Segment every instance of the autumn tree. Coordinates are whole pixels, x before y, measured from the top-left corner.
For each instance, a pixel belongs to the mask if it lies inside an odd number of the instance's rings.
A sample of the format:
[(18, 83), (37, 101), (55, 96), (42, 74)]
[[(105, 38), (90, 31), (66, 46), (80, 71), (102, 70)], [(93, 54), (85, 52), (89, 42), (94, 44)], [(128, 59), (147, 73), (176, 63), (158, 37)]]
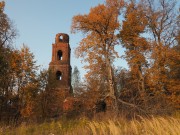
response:
[(13, 62), (11, 67), (13, 68), (12, 73), (11, 72), (13, 82), (10, 84), (14, 87), (11, 88), (14, 93), (15, 91), (14, 95), (17, 99), (18, 100), (17, 103), (18, 104), (17, 108), (16, 108), (23, 117), (30, 117), (33, 113), (34, 106), (35, 100), (37, 93), (37, 81), (36, 76), (37, 78), (37, 72), (38, 66), (36, 66), (36, 61), (34, 60), (34, 56), (33, 54), (27, 46), (23, 45), (20, 51), (18, 50), (14, 51), (16, 52), (16, 55), (14, 57), (14, 62)]
[(78, 15), (73, 17), (72, 26), (72, 32), (75, 33), (79, 31), (86, 35), (85, 36), (82, 40), (79, 45), (76, 49), (76, 55), (79, 57), (83, 58), (84, 62), (85, 62), (89, 63), (85, 66), (85, 69), (88, 69), (88, 73), (86, 75), (86, 79), (88, 80), (92, 79), (97, 82), (100, 82), (96, 85), (96, 89), (99, 90), (99, 87), (102, 81), (104, 86), (105, 84), (105, 88), (103, 91), (101, 96), (107, 96), (107, 95), (116, 100), (115, 95), (115, 91), (113, 75), (112, 67), (114, 60), (114, 59), (118, 57), (118, 55), (114, 48), (117, 44), (118, 46), (118, 41), (116, 35), (117, 30), (119, 30), (119, 24), (118, 17), (120, 9), (123, 4), (123, 1), (115, 1), (117, 0), (111, 1), (107, 0), (105, 4), (100, 4), (90, 10), (89, 14), (82, 15)]
[(172, 0), (171, 1), (165, 0), (161, 0), (155, 1), (151, 0), (147, 0), (145, 5), (144, 8), (146, 12), (146, 17), (148, 20), (148, 28), (150, 36), (151, 52), (150, 60), (151, 58), (150, 69), (148, 70), (149, 74), (149, 80), (148, 82), (151, 87), (151, 90), (154, 90), (159, 96), (160, 94), (158, 93), (165, 94), (167, 98), (168, 97), (174, 97), (174, 101), (178, 103), (180, 102), (175, 99), (178, 99), (177, 94), (178, 96), (179, 90), (179, 80), (177, 79), (173, 79), (172, 75), (177, 74), (177, 70), (173, 70), (173, 67), (178, 67), (179, 55), (178, 51), (174, 49), (178, 46), (176, 39), (179, 28), (178, 24), (179, 20), (179, 19), (176, 8), (176, 2)]
[(149, 47), (146, 38), (142, 37), (142, 34), (146, 32), (145, 31), (147, 24), (147, 20), (145, 17), (145, 12), (141, 3), (137, 4), (134, 2), (132, 2), (127, 5), (125, 15), (125, 21), (123, 21), (123, 25), (121, 30), (120, 33), (120, 37), (124, 47), (126, 48), (125, 55), (126, 53), (125, 57), (130, 67), (132, 78), (133, 79), (136, 86), (137, 91), (138, 91), (141, 93), (145, 92), (144, 79), (143, 72), (144, 74), (144, 69), (147, 65), (147, 61), (145, 55)]
[[(156, 98), (148, 97), (152, 103), (156, 99), (162, 101), (159, 105), (162, 103), (165, 98), (165, 94), (168, 95), (168, 94), (177, 95), (178, 89), (178, 81), (172, 80), (172, 74), (177, 74), (173, 68), (178, 66), (178, 59), (179, 55), (175, 49), (177, 45), (176, 38), (178, 27), (177, 23), (178, 19), (177, 15), (175, 12), (176, 3), (173, 1), (160, 0), (156, 1), (150, 0), (143, 0), (138, 2), (130, 1), (126, 6), (125, 14), (122, 28), (119, 35), (124, 47), (126, 48), (126, 52), (125, 57), (130, 67), (130, 71), (132, 79), (129, 83), (130, 89), (139, 91), (140, 96), (144, 97), (144, 94), (156, 95)], [(147, 97), (142, 100), (148, 100)], [(175, 92), (177, 94), (171, 94)]]
[(9, 102), (12, 97), (12, 89), (9, 88), (12, 87), (11, 83), (12, 79), (12, 75), (11, 61), (13, 61), (13, 55), (14, 53), (12, 47), (12, 43), (15, 38), (17, 34), (17, 33), (11, 21), (5, 13), (4, 11), (5, 3), (4, 1), (0, 2), (0, 120), (6, 120), (8, 123), (8, 119), (7, 119), (11, 113), (9, 110), (10, 106), (8, 103), (11, 103)]
[[(0, 81), (1, 85), (0, 86), (0, 90), (6, 89), (5, 83), (6, 83), (5, 76), (9, 76), (8, 75), (8, 73), (10, 66), (9, 62), (11, 57), (12, 49), (11, 47), (10, 47), (13, 40), (16, 36), (17, 33), (16, 33), (15, 29), (12, 24), (10, 20), (6, 14), (4, 12), (5, 2), (3, 1), (1, 2), (0, 3)], [(6, 78), (7, 79), (8, 77)]]
[(154, 85), (156, 90), (165, 91), (166, 91), (167, 78), (168, 66), (170, 61), (169, 60), (170, 57), (167, 54), (171, 52), (171, 48), (176, 44), (174, 44), (175, 38), (174, 36), (177, 29), (177, 18), (175, 12), (176, 7), (175, 9), (176, 4), (175, 1), (159, 0), (155, 2), (156, 1), (151, 0), (147, 0), (146, 5), (145, 3), (146, 17), (148, 20), (148, 26), (149, 34), (151, 34), (151, 48), (152, 52), (151, 55), (151, 59), (153, 60), (151, 64), (152, 67), (150, 72), (153, 72), (153, 78), (152, 85)]

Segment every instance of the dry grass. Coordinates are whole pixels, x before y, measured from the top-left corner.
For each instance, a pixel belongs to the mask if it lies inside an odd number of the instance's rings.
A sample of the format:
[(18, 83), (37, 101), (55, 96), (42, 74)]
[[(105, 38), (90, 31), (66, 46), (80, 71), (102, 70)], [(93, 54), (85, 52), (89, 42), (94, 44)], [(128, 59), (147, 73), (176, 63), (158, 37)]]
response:
[(5, 135), (64, 135), (62, 134), (69, 135), (180, 135), (180, 120), (179, 118), (167, 117), (158, 117), (144, 118), (140, 117), (140, 119), (129, 120), (123, 119), (102, 121), (89, 121), (85, 119), (77, 120), (79, 121), (74, 121), (62, 122), (62, 121), (47, 123), (36, 125), (22, 125), (17, 128), (12, 129), (10, 128), (2, 128), (1, 127), (0, 134)]
[(180, 135), (180, 119), (176, 119), (171, 117), (165, 118), (161, 117), (157, 117), (155, 118), (153, 117), (149, 119), (145, 118), (140, 118), (140, 120), (135, 120), (135, 119), (130, 121), (124, 120), (120, 119), (122, 120), (113, 121), (111, 120), (104, 122), (95, 122), (97, 121), (90, 122), (84, 127), (86, 128), (79, 128), (78, 131), (72, 133), (68, 133), (73, 135), (82, 133), (92, 135), (90, 134), (97, 135)]

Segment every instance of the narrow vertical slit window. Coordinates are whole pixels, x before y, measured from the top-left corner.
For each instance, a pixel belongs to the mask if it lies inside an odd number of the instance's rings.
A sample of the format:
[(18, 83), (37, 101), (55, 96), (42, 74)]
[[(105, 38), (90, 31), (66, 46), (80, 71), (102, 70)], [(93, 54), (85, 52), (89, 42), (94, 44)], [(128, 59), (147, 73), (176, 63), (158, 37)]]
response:
[(57, 53), (58, 60), (62, 60), (63, 56), (63, 54), (61, 50), (60, 49)]
[(62, 80), (62, 73), (59, 71), (57, 71), (56, 74), (56, 79), (58, 80)]

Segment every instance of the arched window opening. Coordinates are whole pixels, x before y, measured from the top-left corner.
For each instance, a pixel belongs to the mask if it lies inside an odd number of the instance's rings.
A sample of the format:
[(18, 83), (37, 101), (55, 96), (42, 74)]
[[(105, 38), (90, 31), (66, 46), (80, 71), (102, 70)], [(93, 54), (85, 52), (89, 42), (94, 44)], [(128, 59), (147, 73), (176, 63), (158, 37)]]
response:
[(58, 60), (62, 60), (63, 55), (61, 50), (60, 49), (57, 53)]
[(62, 80), (62, 73), (59, 71), (57, 71), (56, 74), (56, 79), (58, 80)]
[(63, 36), (62, 35), (59, 37), (61, 41), (62, 39), (63, 41)]

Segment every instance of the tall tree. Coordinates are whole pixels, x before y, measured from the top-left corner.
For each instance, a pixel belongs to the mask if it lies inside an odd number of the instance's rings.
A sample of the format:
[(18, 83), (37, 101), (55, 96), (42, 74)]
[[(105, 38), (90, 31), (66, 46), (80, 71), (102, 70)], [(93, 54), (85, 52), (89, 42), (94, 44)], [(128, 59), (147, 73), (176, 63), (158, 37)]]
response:
[(119, 1), (115, 0), (111, 1), (107, 0), (105, 4), (100, 4), (90, 10), (89, 14), (82, 15), (78, 15), (73, 17), (72, 26), (72, 32), (76, 33), (76, 32), (80, 31), (84, 33), (86, 36), (82, 40), (76, 50), (76, 55), (79, 57), (83, 58), (83, 60), (89, 64), (84, 67), (89, 70), (87, 74), (86, 75), (87, 80), (92, 78), (100, 82), (106, 82), (107, 90), (103, 92), (103, 95), (109, 95), (110, 97), (115, 99), (115, 90), (113, 76), (112, 66), (114, 59), (118, 57), (118, 55), (114, 48), (117, 44), (118, 46), (118, 41), (116, 35), (116, 31), (119, 30), (119, 24), (118, 17), (120, 9), (123, 3), (123, 1)]
[(166, 0), (160, 0), (156, 1), (152, 0), (147, 0), (145, 5), (144, 3), (144, 8), (146, 12), (146, 17), (148, 20), (148, 26), (149, 34), (153, 35), (151, 37), (150, 35), (151, 51), (151, 60), (152, 58), (150, 72), (154, 73), (151, 75), (152, 79), (150, 79), (152, 84), (155, 88), (154, 89), (161, 91), (167, 91), (166, 85), (168, 80), (167, 74), (168, 72), (168, 67), (170, 60), (170, 53), (173, 54), (173, 52), (171, 48), (175, 45), (175, 36), (177, 29), (177, 14), (175, 13), (176, 5), (175, 1), (171, 0), (172, 1)]
[(14, 98), (16, 98), (16, 101), (12, 101), (10, 100), (15, 106), (14, 108), (16, 111), (17, 112), (23, 116), (28, 117), (32, 114), (34, 108), (33, 107), (34, 100), (36, 95), (37, 95), (37, 78), (36, 80), (37, 74), (38, 66), (36, 66), (36, 61), (34, 60), (34, 56), (33, 54), (27, 46), (23, 45), (24, 46), (20, 49), (22, 50), (14, 50), (11, 57), (10, 66), (10, 77), (9, 75), (10, 81), (8, 85), (8, 88), (11, 92), (12, 93)]
[(33, 105), (33, 99), (37, 94), (36, 86), (37, 88), (37, 83), (36, 79), (37, 75), (38, 66), (36, 66), (36, 62), (33, 54), (27, 46), (26, 47), (24, 44), (19, 53), (21, 57), (20, 62), (19, 72), (17, 75), (18, 85), (17, 83), (18, 91), (18, 95), (20, 99), (20, 108), (21, 113), (28, 116), (32, 113)]
[(142, 3), (140, 3), (136, 4), (136, 3), (132, 1), (127, 5), (125, 15), (125, 20), (123, 21), (123, 25), (121, 30), (120, 33), (120, 37), (123, 44), (123, 48), (124, 46), (126, 49), (125, 53), (126, 53), (125, 57), (130, 67), (131, 72), (132, 76), (133, 79), (136, 84), (137, 87), (136, 87), (139, 92), (143, 92), (145, 91), (143, 71), (147, 64), (147, 60), (146, 59), (145, 54), (149, 48), (148, 43), (146, 40), (146, 38), (142, 37), (142, 34), (146, 32), (145, 31), (147, 24), (147, 20), (145, 17), (145, 11), (144, 11)]
[[(4, 1), (0, 2), (0, 82), (5, 84), (6, 80), (4, 80), (5, 75), (8, 75), (9, 67), (10, 69), (10, 64), (9, 64), (11, 56), (12, 50), (13, 49), (9, 46), (6, 45), (11, 45), (10, 42), (11, 44), (14, 38), (15, 38), (17, 33), (16, 32), (16, 31), (7, 15), (4, 12), (5, 2)], [(4, 88), (1, 87), (4, 85), (0, 85), (0, 90)]]
[[(176, 13), (176, 4), (174, 1), (160, 0), (156, 1), (152, 0), (144, 0), (140, 1), (130, 1), (126, 6), (125, 14), (122, 28), (119, 35), (124, 47), (126, 48), (126, 52), (125, 57), (130, 67), (130, 72), (133, 79), (129, 82), (129, 86), (125, 89), (129, 88), (133, 90), (137, 89), (142, 96), (142, 93), (152, 93), (157, 96), (161, 97), (161, 99), (165, 99), (165, 95), (172, 95), (169, 97), (176, 97), (177, 100), (178, 87), (179, 87), (177, 79), (172, 79), (172, 75), (178, 73), (173, 69), (178, 69), (179, 54), (175, 50), (177, 45), (176, 36), (179, 29), (177, 23), (179, 21), (178, 17)], [(136, 93), (133, 98), (137, 96)], [(148, 98), (144, 98), (145, 101)]]
[(7, 118), (10, 113), (9, 108), (10, 108), (9, 103), (11, 102), (9, 102), (12, 97), (12, 89), (9, 88), (12, 87), (11, 80), (12, 82), (12, 72), (11, 63), (13, 60), (13, 52), (14, 54), (11, 44), (13, 40), (16, 36), (17, 34), (15, 28), (14, 28), (12, 23), (4, 11), (5, 3), (3, 0), (1, 3), (0, 1), (0, 120), (2, 119), (6, 119), (7, 122), (9, 121), (5, 118)]

